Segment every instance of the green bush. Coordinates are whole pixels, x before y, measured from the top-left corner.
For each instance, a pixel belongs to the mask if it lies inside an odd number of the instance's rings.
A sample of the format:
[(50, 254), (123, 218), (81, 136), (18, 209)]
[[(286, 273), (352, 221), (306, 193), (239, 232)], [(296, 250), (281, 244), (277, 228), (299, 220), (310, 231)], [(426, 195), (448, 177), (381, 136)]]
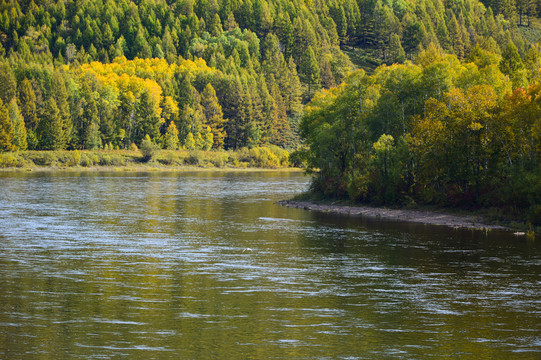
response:
[(126, 164), (126, 159), (123, 157), (119, 155), (107, 155), (105, 154), (101, 156), (99, 161), (99, 165), (104, 166), (121, 166)]
[(80, 165), (84, 167), (91, 167), (98, 163), (99, 163), (99, 157), (97, 157), (97, 155), (87, 152), (85, 152), (81, 154), (81, 156)]
[(18, 154), (10, 153), (0, 153), (0, 168), (6, 168), (23, 167), (27, 164), (26, 163), (25, 159)]
[(71, 152), (71, 165), (74, 166), (79, 166), (79, 165), (81, 161), (81, 155), (79, 151), (77, 150), (75, 150)]
[(156, 153), (159, 149), (158, 145), (157, 145), (153, 142), (152, 141), (148, 135), (147, 135), (141, 143), (140, 149), (142, 156), (142, 158), (143, 162), (147, 162), (151, 160), (151, 159)]
[(229, 162), (230, 158), (229, 154), (225, 152), (209, 152), (210, 156), (210, 163), (216, 167), (222, 168), (223, 167)]
[(289, 154), (289, 157), (288, 161), (292, 166), (301, 168), (305, 168), (307, 163), (307, 159), (308, 153), (306, 149), (304, 149), (300, 148), (293, 151)]
[(289, 154), (286, 150), (274, 145), (271, 145), (263, 147), (245, 148), (238, 150), (238, 160), (241, 162), (247, 162), (250, 166), (264, 168), (268, 168), (287, 167), (289, 164), (288, 160), (289, 158)]
[(189, 156), (184, 159), (184, 163), (187, 165), (198, 165), (202, 164), (203, 157), (200, 151), (192, 151)]
[(154, 160), (161, 164), (169, 166), (181, 166), (185, 163), (185, 159), (189, 154), (189, 152), (185, 150), (160, 150), (154, 155)]
[(45, 151), (41, 152), (32, 152), (29, 157), (29, 161), (30, 159), (35, 165), (40, 166), (53, 166), (57, 164), (57, 157), (54, 152), (50, 151)]

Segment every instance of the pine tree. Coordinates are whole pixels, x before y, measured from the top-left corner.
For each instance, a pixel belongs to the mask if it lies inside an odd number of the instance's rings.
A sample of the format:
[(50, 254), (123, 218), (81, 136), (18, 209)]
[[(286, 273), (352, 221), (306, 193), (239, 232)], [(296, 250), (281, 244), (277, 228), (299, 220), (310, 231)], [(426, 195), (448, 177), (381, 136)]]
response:
[(203, 132), (202, 136), (203, 144), (202, 149), (208, 151), (212, 148), (214, 143), (214, 139), (213, 134), (210, 127), (208, 126), (203, 129)]
[(204, 141), (202, 136), (201, 133), (198, 132), (196, 136), (195, 137), (195, 149), (200, 150), (202, 150), (204, 147)]
[(184, 144), (185, 148), (189, 150), (194, 150), (196, 146), (196, 142), (192, 133), (190, 131), (186, 137)]
[(239, 77), (237, 76), (228, 83), (224, 92), (223, 101), (223, 110), (224, 116), (227, 120), (225, 124), (225, 128), (227, 135), (224, 141), (226, 148), (236, 148), (240, 146), (241, 126), (243, 108), (242, 110), (244, 93)]
[(16, 96), (17, 92), (17, 86), (14, 74), (10, 66), (7, 62), (0, 63), (0, 98), (4, 104), (9, 104), (10, 101)]
[(16, 99), (14, 98), (10, 101), (8, 110), (11, 123), (12, 123), (14, 136), (13, 140), (13, 144), (16, 150), (26, 150), (28, 146), (27, 141), (27, 131), (25, 125), (24, 120), (19, 110)]
[(88, 149), (97, 149), (101, 147), (102, 143), (100, 135), (99, 127), (97, 119), (93, 119), (90, 123), (88, 127), (86, 132), (85, 143), (85, 147)]
[(517, 48), (511, 40), (504, 49), (502, 53), (502, 58), (499, 65), (500, 70), (505, 74), (511, 76), (520, 70), (524, 67)]
[(389, 62), (392, 63), (402, 63), (405, 61), (406, 55), (404, 50), (402, 47), (399, 36), (397, 34), (393, 33), (390, 37), (389, 50)]
[(280, 95), (278, 87), (274, 84), (271, 89), (271, 95), (274, 100), (273, 117), (273, 121), (271, 129), (271, 143), (275, 144), (282, 147), (285, 147), (289, 145), (291, 138), (291, 130), (287, 116), (284, 102), (282, 96)]
[(96, 94), (85, 82), (81, 90), (81, 94), (83, 97), (80, 102), (80, 116), (76, 124), (76, 128), (74, 132), (75, 142), (81, 147), (85, 149), (95, 149), (99, 147), (99, 116), (96, 100)]
[(286, 109), (288, 115), (293, 116), (300, 114), (302, 110), (302, 105), (301, 100), (302, 90), (300, 81), (299, 77), (297, 73), (297, 67), (292, 57), (290, 57), (288, 63), (288, 69), (287, 86), (286, 91), (283, 92)]
[(521, 59), (517, 48), (513, 42), (509, 40), (509, 42), (502, 52), (502, 58), (500, 62), (499, 67), (502, 73), (509, 76), (514, 88), (525, 86), (524, 85), (526, 74), (524, 70), (524, 65)]
[(67, 145), (69, 143), (73, 125), (71, 118), (69, 103), (68, 99), (69, 95), (65, 85), (65, 81), (61, 72), (55, 71), (52, 78), (52, 96), (54, 99), (59, 112), (59, 125), (58, 134), (63, 137), (58, 139), (58, 149), (64, 149)]
[(46, 101), (44, 116), (40, 123), (40, 127), (39, 131), (41, 136), (40, 148), (44, 150), (60, 150), (65, 149), (67, 145), (66, 138), (62, 124), (62, 120), (59, 109), (53, 96)]
[(226, 135), (224, 128), (225, 121), (223, 117), (222, 108), (219, 103), (216, 94), (216, 92), (209, 82), (201, 94), (201, 104), (206, 120), (206, 124), (211, 127), (214, 143), (213, 147), (217, 149), (223, 148)]
[(284, 47), (284, 56), (289, 59), (293, 53), (293, 49), (295, 45), (295, 40), (293, 24), (291, 22), (290, 15), (286, 12), (282, 13), (279, 13), (278, 18), (278, 32), (280, 40)]
[(174, 122), (175, 121), (171, 121), (169, 126), (168, 127), (166, 132), (164, 141), (166, 149), (173, 150), (177, 150), (179, 147), (179, 132)]
[(163, 119), (160, 118), (156, 112), (156, 106), (148, 90), (145, 89), (140, 95), (136, 108), (137, 119), (135, 129), (134, 140), (136, 143), (141, 142), (144, 136), (149, 135), (153, 139), (158, 139), (160, 136), (160, 126)]
[(25, 78), (22, 81), (19, 86), (19, 93), (18, 102), (20, 105), (20, 111), (23, 117), (27, 132), (28, 149), (36, 149), (38, 146), (38, 142), (37, 131), (39, 123), (39, 119), (37, 115), (36, 104), (36, 95), (29, 80)]
[(318, 62), (312, 47), (309, 47), (307, 52), (304, 55), (302, 65), (301, 72), (304, 76), (305, 81), (308, 85), (308, 96), (311, 96), (311, 89), (319, 87), (320, 83), (320, 70)]
[(333, 75), (329, 58), (329, 56), (324, 56), (321, 62), (320, 67), (320, 71), (321, 83), (323, 87), (328, 89), (332, 87), (336, 86), (336, 83)]
[(9, 113), (1, 98), (0, 101), (0, 152), (12, 151), (15, 150), (15, 146), (13, 145), (14, 135), (13, 127), (9, 117)]

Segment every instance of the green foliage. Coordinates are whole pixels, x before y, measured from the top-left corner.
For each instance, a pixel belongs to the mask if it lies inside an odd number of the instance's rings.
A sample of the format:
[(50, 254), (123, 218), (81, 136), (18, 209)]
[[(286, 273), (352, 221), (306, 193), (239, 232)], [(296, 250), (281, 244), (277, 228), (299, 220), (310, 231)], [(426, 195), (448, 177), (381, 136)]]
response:
[[(302, 163), (315, 175), (313, 188), (327, 195), (379, 202), (399, 202), (409, 199), (425, 202), (482, 206), (490, 204), (537, 211), (538, 195), (527, 188), (537, 189), (540, 134), (538, 105), (541, 57), (538, 46), (527, 46), (516, 24), (529, 25), (535, 11), (529, 1), (484, 2), (487, 7), (474, 0), (450, 3), (439, 0), (389, 1), (334, 0), (330, 1), (241, 0), (235, 1), (90, 0), (74, 3), (70, 1), (2, 2), (0, 6), (0, 96), (7, 111), (0, 111), (0, 148), (4, 151), (31, 149), (47, 150), (80, 149), (80, 160), (53, 152), (37, 162), (63, 166), (70, 163), (86, 166), (123, 163), (107, 152), (114, 148), (141, 150), (147, 162), (194, 163), (204, 166), (284, 166), (288, 161), (281, 148), (298, 148), (301, 134), (307, 148), (291, 158), (291, 162)], [(168, 152), (169, 159), (157, 157), (156, 148), (178, 149), (180, 143), (194, 153)], [(243, 149), (233, 155), (210, 155), (207, 149)], [(103, 146), (108, 151), (87, 153), (82, 149), (98, 149)], [(367, 70), (350, 74), (354, 64)]]
[(143, 139), (141, 143), (140, 150), (142, 157), (143, 162), (147, 162), (151, 160), (152, 158), (156, 153), (159, 148), (151, 139), (149, 135), (146, 135), (144, 139)]
[(10, 119), (8, 110), (0, 98), (0, 152), (12, 151), (16, 148), (13, 143), (14, 137), (14, 132), (12, 123)]
[(18, 168), (27, 166), (27, 162), (20, 154), (16, 153), (11, 153), (7, 152), (9, 153), (0, 153), (0, 168)]
[(178, 135), (179, 133), (174, 122), (172, 120), (170, 124), (168, 127), (166, 132), (164, 141), (166, 149), (173, 150), (175, 150), (179, 148), (179, 140)]
[(28, 146), (27, 139), (27, 133), (24, 121), (18, 107), (17, 103), (16, 98), (12, 98), (10, 102), (8, 107), (9, 117), (13, 127), (13, 145), (16, 150), (26, 150)]
[(201, 149), (206, 151), (210, 150), (213, 146), (214, 142), (214, 137), (210, 127), (208, 126), (203, 129), (203, 133), (198, 135), (202, 136), (201, 137)]
[[(169, 124), (174, 120), (179, 132), (179, 140), (182, 144), (190, 131), (195, 138), (209, 125), (214, 139), (213, 149), (275, 144), (285, 148), (296, 147), (298, 143), (296, 120), (303, 114), (301, 101), (308, 102), (320, 87), (329, 88), (340, 85), (354, 66), (350, 59), (370, 73), (378, 65), (415, 61), (417, 55), (431, 44), (462, 59), (469, 57), (477, 46), (499, 56), (503, 53), (502, 71), (509, 76), (514, 87), (523, 87), (537, 75), (535, 55), (521, 36), (516, 23), (529, 24), (534, 10), (528, 1), (488, 3), (492, 8), (485, 9), (475, 0), (467, 0), (451, 5), (439, 0), (396, 2), (339, 0), (327, 1), (244, 0), (219, 2), (197, 1), (128, 0), (108, 1), (89, 0), (83, 2), (43, 1), (21, 6), (15, 0), (0, 3), (1, 62), (0, 67), (0, 96), (7, 105), (15, 96), (27, 130), (27, 141), (29, 149), (52, 149), (51, 137), (61, 138), (53, 148), (94, 149), (110, 143), (115, 147), (128, 148), (131, 143), (139, 144), (147, 133), (161, 145)], [(50, 125), (40, 123), (55, 118), (48, 107), (51, 97), (59, 110), (55, 125), (62, 127), (54, 137)], [(418, 100), (390, 110), (388, 116), (403, 119), (399, 112), (418, 107)], [(503, 69), (514, 68), (519, 59), (525, 64), (523, 69), (508, 71)], [(506, 48), (511, 41), (517, 48), (510, 57)], [(490, 76), (494, 69), (486, 69), (484, 76)], [(393, 102), (391, 90), (387, 100)]]
[(535, 84), (509, 92), (512, 80), (505, 77), (496, 66), (498, 56), (477, 48), (470, 59), (476, 63), (460, 63), (455, 56), (443, 55), (436, 47), (430, 46), (420, 53), (416, 64), (382, 66), (370, 77), (359, 71), (337, 88), (320, 91), (306, 107), (301, 124), (301, 134), (308, 148), (301, 158), (306, 159), (308, 171), (314, 174), (312, 190), (325, 196), (348, 197), (354, 200), (390, 204), (416, 202), (451, 206), (484, 207), (496, 206), (516, 214), (536, 214), (536, 206), (541, 205), (539, 162), (541, 154), (541, 108), (539, 104), (541, 85)]
[(276, 146), (270, 146), (268, 147), (257, 147), (249, 149), (247, 148), (242, 149), (239, 156), (238, 161), (244, 162), (254, 167), (271, 168), (284, 167), (288, 166), (289, 153), (286, 151)]
[(189, 132), (185, 140), (184, 147), (189, 150), (194, 150), (196, 147), (196, 142), (192, 133), (190, 132)]

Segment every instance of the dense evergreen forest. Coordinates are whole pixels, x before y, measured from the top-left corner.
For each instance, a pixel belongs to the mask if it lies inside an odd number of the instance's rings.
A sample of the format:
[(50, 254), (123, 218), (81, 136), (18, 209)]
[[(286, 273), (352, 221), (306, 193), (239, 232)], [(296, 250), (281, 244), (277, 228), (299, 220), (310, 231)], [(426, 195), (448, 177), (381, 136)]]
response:
[(291, 150), (301, 147), (294, 157), (305, 161), (310, 170), (317, 172), (312, 189), (326, 195), (387, 204), (415, 202), (449, 205), (494, 206), (541, 219), (541, 178), (539, 162), (541, 141), (540, 54), (537, 41), (541, 33), (537, 28), (541, 2), (534, 0), (256, 0), (0, 0), (0, 151), (79, 149), (129, 149), (150, 141), (166, 149), (228, 149), (272, 145)]

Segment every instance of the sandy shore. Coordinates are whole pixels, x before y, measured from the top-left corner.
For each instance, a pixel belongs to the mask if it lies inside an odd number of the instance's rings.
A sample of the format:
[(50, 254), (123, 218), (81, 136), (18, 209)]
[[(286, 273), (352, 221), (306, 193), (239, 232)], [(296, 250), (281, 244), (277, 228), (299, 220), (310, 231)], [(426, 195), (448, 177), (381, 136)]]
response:
[(347, 215), (358, 216), (377, 219), (412, 222), (417, 223), (433, 225), (440, 225), (458, 228), (483, 229), (488, 229), (511, 230), (511, 229), (498, 225), (491, 224), (481, 218), (474, 216), (457, 215), (426, 211), (406, 209), (392, 209), (364, 206), (350, 206), (326, 204), (322, 204), (306, 201), (283, 200), (277, 203), (283, 206), (322, 212)]

